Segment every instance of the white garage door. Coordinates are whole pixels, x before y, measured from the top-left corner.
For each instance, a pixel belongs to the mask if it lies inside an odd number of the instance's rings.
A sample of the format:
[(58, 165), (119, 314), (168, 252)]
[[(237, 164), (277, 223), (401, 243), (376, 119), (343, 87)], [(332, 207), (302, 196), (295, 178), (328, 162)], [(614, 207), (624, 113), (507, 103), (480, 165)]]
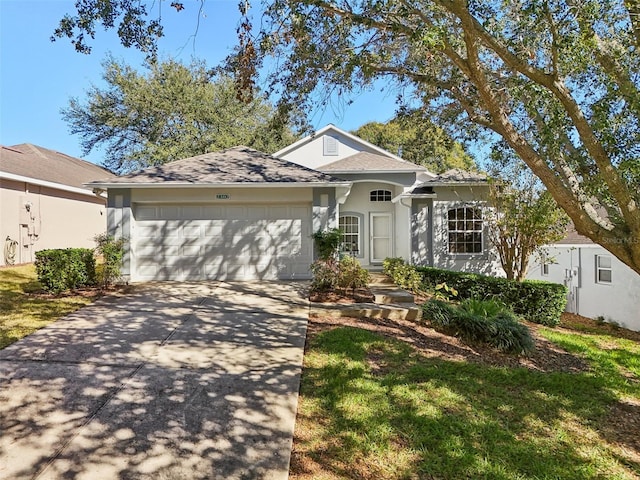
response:
[(309, 266), (312, 261), (311, 205), (227, 205), (223, 206), (201, 205), (155, 205), (142, 204), (134, 206), (132, 280), (201, 280), (208, 279), (231, 280), (280, 279), (309, 278)]

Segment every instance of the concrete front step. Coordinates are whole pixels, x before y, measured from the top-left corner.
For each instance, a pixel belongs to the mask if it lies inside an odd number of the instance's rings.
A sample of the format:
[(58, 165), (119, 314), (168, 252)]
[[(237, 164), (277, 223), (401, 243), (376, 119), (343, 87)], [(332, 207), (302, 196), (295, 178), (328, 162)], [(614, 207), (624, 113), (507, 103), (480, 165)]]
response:
[(414, 304), (392, 305), (380, 305), (373, 303), (333, 304), (326, 304), (312, 303), (310, 309), (310, 317), (317, 317), (321, 316), (336, 317), (373, 318), (386, 318), (394, 320), (402, 320), (417, 321), (421, 319), (422, 312), (420, 307)]
[(385, 286), (394, 287), (395, 285), (392, 279), (388, 275), (378, 272), (370, 272), (370, 279), (369, 286), (372, 287), (381, 286)]
[(411, 293), (404, 290), (401, 290), (397, 288), (370, 288), (374, 296), (374, 300), (376, 304), (415, 304), (415, 296)]

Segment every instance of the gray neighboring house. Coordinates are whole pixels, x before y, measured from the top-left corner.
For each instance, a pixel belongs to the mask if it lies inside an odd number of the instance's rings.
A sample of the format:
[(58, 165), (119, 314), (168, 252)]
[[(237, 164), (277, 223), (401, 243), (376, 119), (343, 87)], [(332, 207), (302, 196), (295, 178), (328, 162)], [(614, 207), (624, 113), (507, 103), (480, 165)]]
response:
[(566, 311), (591, 318), (603, 317), (607, 322), (615, 322), (628, 329), (640, 331), (640, 276), (630, 268), (601, 246), (579, 234), (570, 226), (566, 237), (554, 244), (545, 246), (546, 254), (541, 257), (532, 257), (528, 278), (564, 284), (568, 287), (568, 299)]
[(84, 184), (93, 180), (114, 177), (110, 172), (89, 162), (52, 150), (30, 144), (0, 146), (0, 237), (3, 243), (3, 252), (0, 256), (0, 266), (33, 262), (35, 252), (42, 249), (80, 247), (92, 248), (96, 245), (93, 240), (94, 236), (106, 232), (106, 197), (98, 197)]
[(367, 269), (380, 269), (385, 257), (401, 257), (418, 264), (498, 275), (501, 270), (496, 256), (489, 246), (484, 218), (488, 185), (484, 176), (457, 171), (437, 175), (330, 125), (271, 156), (243, 146), (180, 160), (119, 177), (88, 183), (98, 192), (108, 192), (108, 220), (110, 233), (129, 238), (124, 274), (129, 281), (219, 279), (223, 280), (310, 279), (309, 266), (314, 259), (312, 233), (340, 226), (343, 232), (343, 250), (358, 258)]

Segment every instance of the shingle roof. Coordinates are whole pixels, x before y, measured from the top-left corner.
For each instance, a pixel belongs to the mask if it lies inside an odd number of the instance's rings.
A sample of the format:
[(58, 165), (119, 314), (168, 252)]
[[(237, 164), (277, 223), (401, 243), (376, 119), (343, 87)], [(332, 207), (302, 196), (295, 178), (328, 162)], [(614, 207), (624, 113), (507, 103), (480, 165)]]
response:
[(320, 170), (324, 172), (362, 172), (369, 171), (410, 172), (426, 171), (425, 167), (406, 161), (392, 158), (381, 155), (368, 152), (360, 152), (348, 157), (320, 167)]
[(245, 146), (238, 146), (224, 151), (208, 153), (167, 163), (163, 165), (151, 167), (129, 174), (110, 179), (104, 182), (98, 181), (91, 183), (99, 185), (137, 184), (141, 185), (156, 184), (170, 185), (174, 184), (253, 184), (276, 183), (344, 183), (343, 181), (326, 174), (283, 160)]
[(577, 232), (573, 223), (570, 221), (567, 227), (567, 231), (565, 237), (554, 243), (560, 245), (584, 245), (595, 244), (592, 240), (582, 235)]
[(52, 150), (30, 144), (21, 144), (9, 147), (1, 146), (0, 151), (0, 171), (11, 174), (84, 189), (83, 184), (100, 178), (113, 177), (112, 173), (92, 163)]

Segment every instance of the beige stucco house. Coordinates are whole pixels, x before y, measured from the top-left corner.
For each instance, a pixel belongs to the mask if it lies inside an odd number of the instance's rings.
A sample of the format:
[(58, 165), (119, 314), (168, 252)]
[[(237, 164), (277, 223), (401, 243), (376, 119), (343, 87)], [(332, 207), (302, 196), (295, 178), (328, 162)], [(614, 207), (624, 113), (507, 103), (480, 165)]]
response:
[(93, 236), (106, 231), (106, 198), (97, 196), (83, 184), (101, 178), (109, 178), (113, 176), (110, 172), (89, 162), (48, 149), (29, 144), (0, 147), (0, 237), (3, 247), (0, 256), (0, 266), (33, 262), (35, 251), (53, 248), (84, 247), (91, 248), (95, 246)]

